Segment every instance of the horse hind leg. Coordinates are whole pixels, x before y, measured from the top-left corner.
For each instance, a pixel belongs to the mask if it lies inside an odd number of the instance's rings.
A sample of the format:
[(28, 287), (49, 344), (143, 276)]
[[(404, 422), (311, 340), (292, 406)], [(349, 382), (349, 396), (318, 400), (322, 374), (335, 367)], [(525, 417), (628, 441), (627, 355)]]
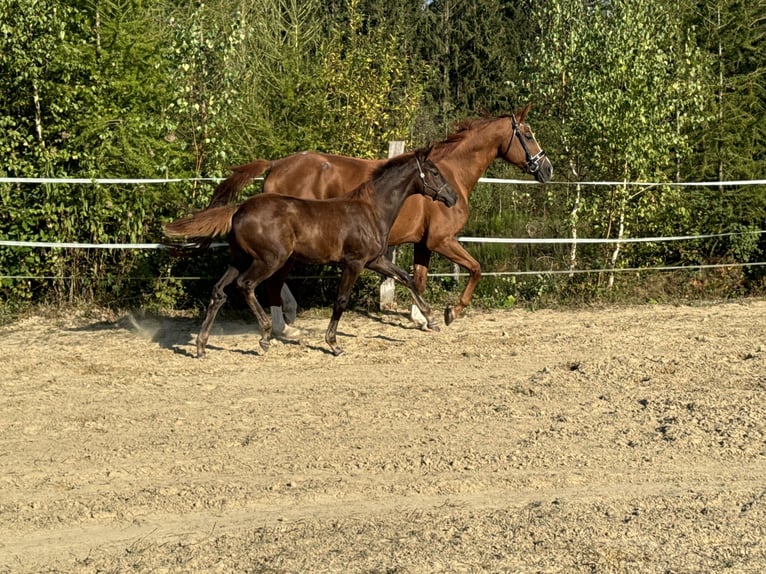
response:
[[(413, 272), (412, 279), (414, 286), (414, 291), (422, 297), (425, 291), (429, 265), (432, 252), (422, 243), (414, 244), (413, 263)], [(414, 295), (410, 315), (411, 320), (423, 330), (428, 330), (428, 321), (419, 308)]]
[(421, 328), (425, 330), (436, 331), (440, 330), (433, 317), (432, 312), (430, 307), (418, 292), (412, 277), (403, 270), (395, 265), (389, 260), (382, 256), (367, 265), (367, 267), (373, 270), (393, 279), (408, 288), (417, 307), (424, 317), (426, 326)]
[(227, 298), (224, 289), (238, 277), (239, 273), (237, 267), (230, 266), (216, 284), (208, 306), (206, 315), (197, 338), (197, 358), (204, 358), (206, 351), (206, 346), (211, 328), (218, 311), (225, 302)]
[(281, 291), (282, 304), (285, 321), (289, 324), (293, 324), (297, 317), (297, 310), (298, 306), (297, 301), (291, 291), (286, 284), (283, 284)]
[(264, 282), (272, 320), (272, 337), (283, 340), (292, 341), (299, 339), (302, 334), (299, 329), (290, 325), (295, 319), (297, 308), (297, 302), (284, 282), (293, 264), (290, 262)]

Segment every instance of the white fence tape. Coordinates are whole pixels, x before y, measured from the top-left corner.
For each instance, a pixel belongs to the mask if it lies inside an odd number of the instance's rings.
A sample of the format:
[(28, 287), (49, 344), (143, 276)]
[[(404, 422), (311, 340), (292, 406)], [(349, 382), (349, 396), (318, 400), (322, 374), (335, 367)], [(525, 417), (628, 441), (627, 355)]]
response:
[(182, 178), (172, 179), (160, 178), (156, 179), (106, 178), (54, 178), (34, 177), (30, 178), (12, 177), (0, 177), (0, 183), (48, 184), (101, 184), (105, 185), (120, 184), (160, 184), (173, 183), (196, 182), (215, 182), (222, 181), (224, 178)]
[[(749, 235), (758, 235), (766, 233), (766, 230), (755, 230), (751, 231), (698, 235), (630, 238), (615, 239), (605, 238), (500, 238), (490, 237), (457, 237), (458, 241), (465, 243), (512, 244), (610, 244), (653, 243), (705, 239)], [(94, 244), (89, 243), (45, 242), (5, 240), (0, 240), (0, 246), (17, 247), (62, 248), (91, 249), (134, 249), (139, 250), (176, 248), (184, 245), (172, 245), (157, 243), (130, 243), (126, 244), (116, 243)], [(214, 243), (210, 247), (223, 247), (229, 245), (226, 243)]]
[[(598, 238), (514, 238), (458, 237), (459, 242), (466, 243), (515, 244), (618, 244), (681, 241), (760, 234), (765, 234), (766, 230), (685, 236), (627, 238), (620, 239)], [(146, 185), (174, 183), (219, 182), (224, 178), (158, 178), (154, 179), (136, 178), (86, 178), (0, 177), (0, 183), (35, 184)], [(561, 181), (550, 182), (546, 185), (619, 186), (648, 187), (734, 187), (754, 185), (766, 185), (766, 179), (750, 180), (688, 182), (631, 182), (587, 181), (583, 182)], [(167, 245), (159, 243), (117, 243), (99, 244), (72, 242), (45, 242), (0, 240), (0, 246), (13, 247), (99, 249), (134, 249), (138, 250), (157, 249), (168, 249)], [(746, 263), (613, 269), (615, 270), (587, 269), (482, 273), (486, 276), (591, 273), (608, 271), (628, 272), (758, 266), (764, 266), (766, 262)], [(539, 185), (535, 180), (528, 180), (493, 178), (480, 178), (479, 182), (492, 184)], [(0, 279), (65, 279), (65, 277), (4, 276), (0, 275)], [(467, 275), (463, 273), (440, 273), (431, 276), (457, 277)], [(223, 247), (227, 243), (215, 243), (210, 247)]]
[[(586, 181), (582, 182), (572, 181), (552, 181), (545, 184), (546, 185), (616, 186), (649, 187), (706, 187), (762, 185), (766, 185), (766, 180), (734, 180), (730, 181), (686, 182), (629, 182), (607, 181)], [(532, 180), (498, 179), (494, 178), (480, 178), (478, 182), (500, 184), (535, 184), (540, 185), (536, 181)]]
[[(34, 177), (0, 177), (0, 183), (39, 184), (94, 184), (102, 185), (125, 184), (155, 184), (197, 182), (209, 182), (216, 183), (221, 181), (225, 178), (202, 177), (198, 178), (156, 178), (152, 179), (130, 178), (56, 178)], [(766, 185), (766, 179), (752, 180), (714, 181), (692, 182), (641, 182), (597, 181), (551, 181), (545, 185), (616, 186), (655, 187), (661, 186), (672, 187), (706, 187), (762, 185)], [(483, 177), (477, 180), (481, 183), (525, 185), (540, 185), (537, 181), (530, 179), (519, 179), (487, 178)], [(256, 181), (263, 180), (262, 176), (258, 177)]]
[[(645, 267), (590, 269), (573, 269), (526, 271), (500, 272), (482, 272), (482, 277), (495, 276), (533, 276), (556, 275), (588, 274), (595, 273), (630, 272), (637, 273), (651, 271), (697, 270), (710, 269), (753, 267), (766, 266), (766, 262), (753, 262), (751, 263), (737, 263), (703, 264), (679, 266), (665, 266)], [(470, 274), (463, 272), (453, 273), (429, 273), (430, 277), (466, 277)]]

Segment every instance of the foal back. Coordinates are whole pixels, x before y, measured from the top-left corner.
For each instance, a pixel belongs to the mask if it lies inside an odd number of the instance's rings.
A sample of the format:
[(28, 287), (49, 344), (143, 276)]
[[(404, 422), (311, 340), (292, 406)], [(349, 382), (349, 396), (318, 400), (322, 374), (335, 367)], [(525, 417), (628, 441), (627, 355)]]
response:
[(386, 249), (385, 230), (381, 229), (373, 209), (368, 202), (358, 199), (309, 200), (274, 194), (263, 194), (249, 199), (241, 206), (232, 219), (232, 232), (229, 237), (232, 247), (252, 258), (263, 260), (273, 265), (276, 260), (283, 262), (292, 257), (305, 263), (342, 263), (349, 260), (372, 259), (383, 253)]

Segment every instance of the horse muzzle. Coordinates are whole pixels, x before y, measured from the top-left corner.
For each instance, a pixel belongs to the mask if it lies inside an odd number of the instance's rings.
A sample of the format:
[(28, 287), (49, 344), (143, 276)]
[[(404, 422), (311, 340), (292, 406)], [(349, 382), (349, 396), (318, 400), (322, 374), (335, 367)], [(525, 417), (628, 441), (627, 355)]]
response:
[(537, 154), (529, 158), (526, 165), (526, 171), (534, 176), (537, 181), (541, 183), (547, 183), (552, 178), (553, 170), (552, 164), (543, 150), (540, 150)]

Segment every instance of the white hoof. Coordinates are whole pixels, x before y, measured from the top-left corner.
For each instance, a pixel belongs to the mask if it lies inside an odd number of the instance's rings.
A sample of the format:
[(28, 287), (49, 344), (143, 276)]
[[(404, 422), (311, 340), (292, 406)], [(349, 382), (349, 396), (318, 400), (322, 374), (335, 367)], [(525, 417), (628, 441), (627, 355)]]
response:
[(297, 340), (301, 338), (303, 334), (301, 330), (297, 328), (293, 327), (289, 325), (285, 325), (281, 332), (277, 332), (276, 330), (272, 330), (273, 337), (280, 339), (293, 340)]
[(411, 308), (411, 312), (410, 317), (413, 322), (420, 328), (422, 329), (427, 327), (428, 322), (417, 306), (413, 304)]

